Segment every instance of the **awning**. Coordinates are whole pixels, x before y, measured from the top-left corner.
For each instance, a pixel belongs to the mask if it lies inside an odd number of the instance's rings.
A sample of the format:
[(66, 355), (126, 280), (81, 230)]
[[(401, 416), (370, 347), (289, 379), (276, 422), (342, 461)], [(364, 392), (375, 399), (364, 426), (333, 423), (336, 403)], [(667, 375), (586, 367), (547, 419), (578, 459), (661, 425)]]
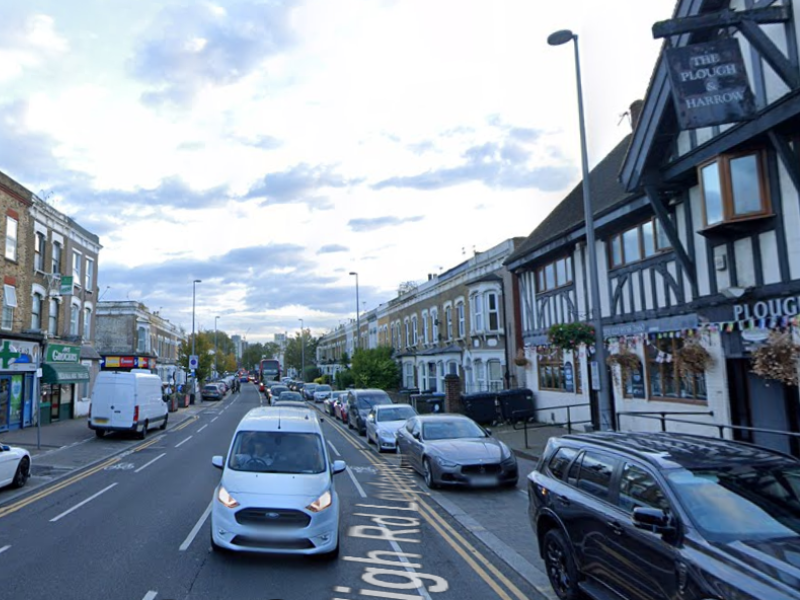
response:
[(57, 384), (84, 383), (91, 381), (88, 368), (83, 365), (75, 363), (44, 363), (42, 366), (42, 383)]

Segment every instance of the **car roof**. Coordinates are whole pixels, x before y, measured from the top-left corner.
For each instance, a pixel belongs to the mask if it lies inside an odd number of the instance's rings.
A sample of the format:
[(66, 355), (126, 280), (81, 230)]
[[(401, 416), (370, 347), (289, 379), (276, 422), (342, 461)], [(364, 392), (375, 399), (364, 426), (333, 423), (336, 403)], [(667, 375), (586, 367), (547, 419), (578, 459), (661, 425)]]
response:
[(320, 433), (320, 425), (315, 412), (307, 408), (273, 406), (275, 407), (262, 407), (251, 409), (242, 419), (237, 427), (237, 431), (274, 431), (297, 432), (307, 432)]
[(382, 394), (388, 396), (387, 392), (381, 389), (375, 388), (360, 388), (356, 389), (352, 389), (348, 390), (348, 391), (356, 395), (363, 394)]
[(665, 469), (674, 468), (696, 469), (741, 466), (761, 466), (782, 463), (798, 465), (800, 461), (783, 453), (751, 444), (723, 439), (678, 433), (616, 432), (595, 432), (582, 434), (569, 434), (559, 438), (573, 445), (585, 446), (590, 445), (620, 452), (631, 455)]
[(435, 414), (429, 414), (417, 415), (416, 419), (417, 418), (422, 422), (433, 422), (441, 420), (466, 420), (474, 422), (473, 420), (466, 416), (461, 414), (455, 413), (437, 413)]
[(390, 404), (377, 405), (372, 408), (376, 411), (379, 411), (399, 407), (407, 407), (414, 409), (410, 404), (404, 403), (394, 403)]

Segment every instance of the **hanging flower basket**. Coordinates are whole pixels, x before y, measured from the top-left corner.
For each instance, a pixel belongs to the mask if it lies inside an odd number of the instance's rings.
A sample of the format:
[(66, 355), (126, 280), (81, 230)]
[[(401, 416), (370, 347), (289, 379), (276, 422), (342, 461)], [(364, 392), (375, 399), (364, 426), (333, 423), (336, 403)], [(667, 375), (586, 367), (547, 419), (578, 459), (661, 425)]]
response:
[(700, 343), (692, 341), (684, 343), (684, 345), (675, 352), (674, 358), (679, 373), (682, 377), (691, 376), (704, 373), (713, 363), (713, 358), (710, 354)]
[(595, 344), (595, 331), (593, 326), (585, 323), (567, 323), (552, 325), (548, 331), (549, 343), (563, 350), (575, 350), (582, 344), (589, 346)]
[(800, 357), (800, 346), (794, 343), (791, 332), (782, 332), (772, 331), (766, 343), (753, 352), (752, 361), (752, 372), (762, 377), (779, 381), (787, 385), (798, 386), (797, 362)]
[(522, 348), (519, 348), (515, 357), (514, 360), (515, 365), (522, 367), (529, 365), (529, 361), (526, 357)]
[(627, 350), (623, 350), (619, 352), (611, 354), (607, 357), (606, 361), (609, 366), (619, 366), (625, 371), (629, 371), (637, 369), (640, 367), (641, 363), (639, 356), (636, 354)]

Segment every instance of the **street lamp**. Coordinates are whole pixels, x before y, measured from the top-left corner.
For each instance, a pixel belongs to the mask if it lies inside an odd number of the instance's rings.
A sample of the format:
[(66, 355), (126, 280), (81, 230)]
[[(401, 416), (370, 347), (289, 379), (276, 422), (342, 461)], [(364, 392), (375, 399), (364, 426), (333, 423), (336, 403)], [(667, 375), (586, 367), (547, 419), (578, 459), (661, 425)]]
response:
[(304, 380), (305, 368), (305, 344), (304, 337), (305, 339), (304, 328), (304, 322), (301, 317), (299, 320), (301, 324), (301, 357), (302, 355), (301, 362), (301, 380)]
[[(196, 356), (195, 347), (195, 318), (196, 296), (196, 284), (203, 281), (196, 278), (193, 282), (193, 294), (192, 317), (192, 356)], [(190, 396), (191, 403), (194, 404), (195, 400), (196, 375), (194, 368), (192, 371), (192, 386)]]
[(350, 272), (349, 275), (355, 276), (356, 280), (356, 295), (357, 327), (355, 349), (358, 349), (360, 346), (360, 310), (359, 295), (358, 272)]
[(218, 362), (217, 355), (218, 351), (217, 334), (217, 322), (220, 316), (215, 316), (215, 343), (214, 364), (215, 376), (219, 377), (218, 376)]
[(548, 45), (557, 46), (573, 41), (574, 45), (575, 64), (582, 162), (582, 180), (584, 215), (588, 255), (592, 312), (592, 321), (595, 332), (595, 363), (598, 376), (599, 388), (597, 398), (598, 403), (597, 408), (600, 430), (613, 430), (610, 386), (606, 364), (606, 356), (602, 323), (598, 270), (596, 255), (596, 246), (590, 185), (590, 176), (588, 163), (578, 43), (578, 36), (569, 30), (559, 30), (547, 37)]

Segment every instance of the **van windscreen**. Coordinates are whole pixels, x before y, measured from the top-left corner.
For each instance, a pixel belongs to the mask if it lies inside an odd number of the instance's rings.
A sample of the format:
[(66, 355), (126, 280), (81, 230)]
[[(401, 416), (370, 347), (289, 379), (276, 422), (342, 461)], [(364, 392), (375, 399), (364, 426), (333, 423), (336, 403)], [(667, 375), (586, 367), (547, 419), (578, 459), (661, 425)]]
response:
[(323, 472), (326, 467), (325, 453), (320, 436), (314, 433), (280, 432), (240, 431), (234, 440), (228, 465), (232, 470), (269, 473), (315, 474)]

